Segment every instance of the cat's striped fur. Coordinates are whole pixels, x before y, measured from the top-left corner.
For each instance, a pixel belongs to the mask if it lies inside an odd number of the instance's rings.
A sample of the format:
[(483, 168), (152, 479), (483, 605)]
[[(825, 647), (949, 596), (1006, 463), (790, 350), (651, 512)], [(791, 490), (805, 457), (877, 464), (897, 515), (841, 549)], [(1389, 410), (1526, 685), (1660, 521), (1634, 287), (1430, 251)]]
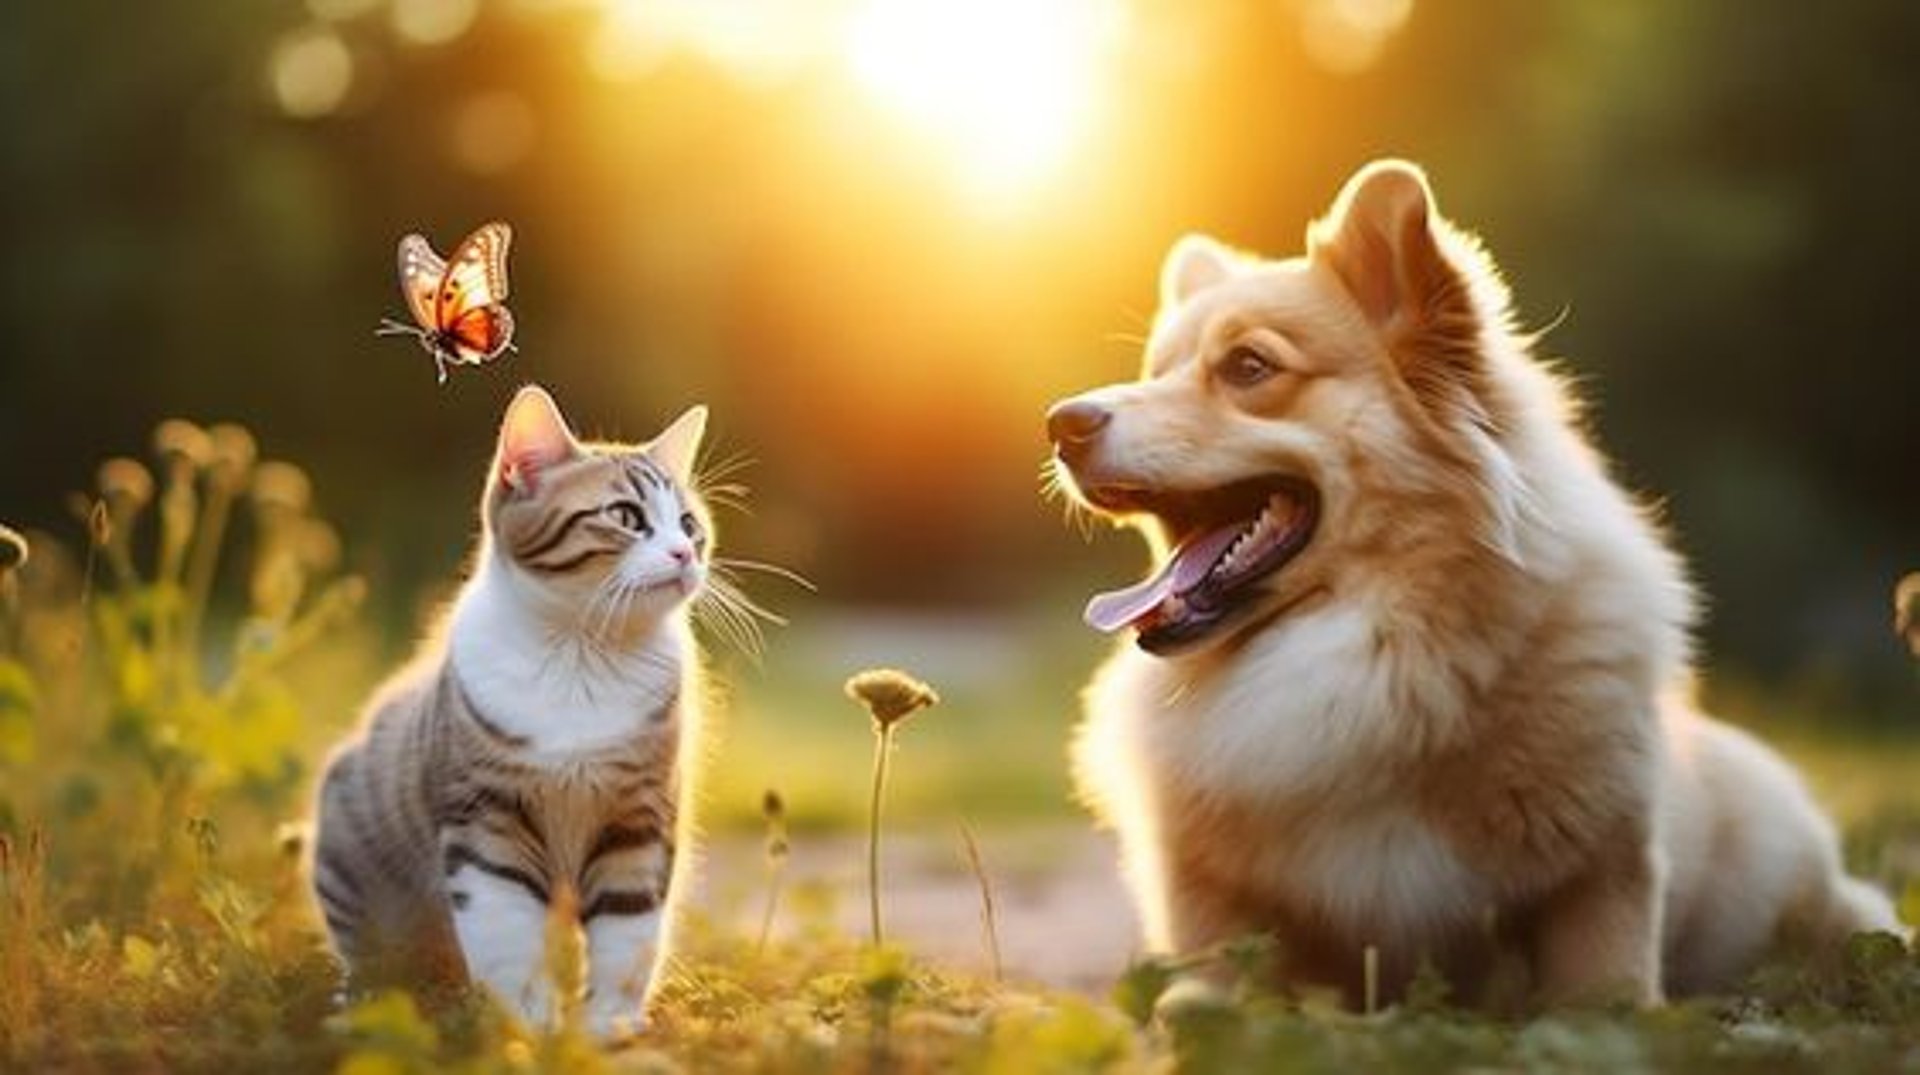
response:
[(374, 699), (363, 731), (334, 756), (319, 787), (312, 879), (328, 931), (357, 981), (478, 980), (531, 1020), (554, 1012), (542, 961), (547, 911), (563, 894), (575, 901), (588, 952), (586, 1013), (595, 1030), (610, 1034), (639, 1028), (645, 993), (664, 952), (683, 802), (697, 753), (698, 663), (684, 611), (705, 580), (710, 522), (690, 477), (705, 412), (692, 411), (646, 448), (578, 444), (546, 393), (528, 387), (509, 406), (482, 510), (485, 523), (476, 571), (456, 601), (442, 636)]

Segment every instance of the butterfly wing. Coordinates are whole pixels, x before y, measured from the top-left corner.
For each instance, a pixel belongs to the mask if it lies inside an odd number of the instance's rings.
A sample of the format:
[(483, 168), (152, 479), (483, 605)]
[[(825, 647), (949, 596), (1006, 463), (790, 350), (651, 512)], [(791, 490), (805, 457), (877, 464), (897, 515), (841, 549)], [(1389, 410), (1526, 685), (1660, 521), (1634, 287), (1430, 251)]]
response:
[(408, 234), (399, 241), (398, 262), (400, 286), (410, 313), (421, 328), (430, 331), (439, 328), (437, 302), (447, 275), (447, 265), (432, 249), (428, 241), (418, 234)]
[(500, 304), (507, 298), (509, 290), (505, 259), (511, 242), (511, 229), (506, 223), (494, 222), (479, 227), (454, 250), (435, 300), (433, 326), (449, 333), (470, 311)]
[(481, 364), (498, 356), (510, 346), (514, 328), (513, 316), (504, 304), (494, 303), (466, 310), (444, 333), (451, 346), (453, 360), (460, 363)]

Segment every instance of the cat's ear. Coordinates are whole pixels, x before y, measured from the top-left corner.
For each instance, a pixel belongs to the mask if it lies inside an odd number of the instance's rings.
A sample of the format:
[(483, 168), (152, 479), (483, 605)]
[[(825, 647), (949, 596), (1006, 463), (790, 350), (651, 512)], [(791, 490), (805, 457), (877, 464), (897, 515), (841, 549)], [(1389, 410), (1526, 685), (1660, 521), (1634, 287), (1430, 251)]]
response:
[(520, 389), (508, 406), (501, 424), (495, 465), (498, 480), (516, 492), (533, 492), (542, 471), (574, 457), (579, 449), (573, 434), (552, 397), (538, 386), (529, 385)]
[(646, 451), (649, 456), (683, 485), (690, 483), (694, 465), (707, 422), (708, 410), (704, 405), (696, 405), (687, 409), (648, 445)]

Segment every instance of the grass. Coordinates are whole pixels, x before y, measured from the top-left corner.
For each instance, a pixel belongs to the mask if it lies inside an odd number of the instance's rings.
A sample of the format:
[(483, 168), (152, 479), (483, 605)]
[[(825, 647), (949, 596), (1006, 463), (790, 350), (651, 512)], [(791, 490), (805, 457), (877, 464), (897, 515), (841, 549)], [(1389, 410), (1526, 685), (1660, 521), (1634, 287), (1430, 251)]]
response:
[[(144, 493), (126, 465), (113, 468), (111, 489), (76, 505), (77, 553), (35, 534), (30, 561), (0, 566), (0, 1071), (524, 1072), (787, 1072), (1538, 1071), (1875, 1072), (1920, 1069), (1920, 954), (1891, 938), (1863, 938), (1819, 961), (1764, 967), (1735, 995), (1641, 1012), (1583, 1009), (1512, 1021), (1457, 1012), (1434, 987), (1387, 1011), (1354, 1016), (1264, 991), (1247, 972), (1263, 951), (1253, 942), (1220, 950), (1225, 985), (1174, 984), (1177, 966), (1141, 961), (1098, 997), (963, 973), (837, 933), (828, 896), (759, 892), (783, 920), (770, 941), (755, 919), (738, 927), (697, 919), (646, 1037), (618, 1051), (602, 1051), (573, 1028), (529, 1030), (473, 995), (342, 997), (300, 874), (306, 782), (384, 662), (350, 611), (357, 584), (335, 576), (310, 488), (287, 467), (268, 467), (263, 495), (253, 459), (217, 458), (176, 426), (162, 474)], [(997, 862), (996, 824), (1072, 815), (1061, 762), (1073, 677), (1091, 663), (1093, 644), (1043, 623), (1011, 641), (898, 618), (875, 630), (825, 617), (825, 626), (778, 641), (763, 672), (743, 671), (715, 796), (721, 822), (765, 831), (769, 886), (779, 885), (788, 847), (858, 823), (870, 805), (863, 756), (873, 733), (838, 690), (847, 667), (888, 659), (913, 664), (944, 688), (939, 718), (915, 723), (913, 748), (895, 760), (888, 820), (947, 833), (962, 814), (982, 823), (951, 879), (1000, 916), (983, 861)], [(1908, 918), (1920, 916), (1919, 742), (1816, 734), (1803, 722), (1774, 730), (1837, 809), (1856, 866), (1906, 889)], [(553, 974), (578, 971), (559, 951)]]

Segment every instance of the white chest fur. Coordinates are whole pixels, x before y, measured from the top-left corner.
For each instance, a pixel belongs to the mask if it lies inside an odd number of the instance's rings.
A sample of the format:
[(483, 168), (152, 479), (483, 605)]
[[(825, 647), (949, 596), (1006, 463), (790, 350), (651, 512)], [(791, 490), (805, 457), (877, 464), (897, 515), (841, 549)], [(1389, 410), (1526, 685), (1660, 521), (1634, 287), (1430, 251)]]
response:
[[(1444, 736), (1445, 730), (1409, 720), (1409, 708), (1446, 712), (1452, 698), (1405, 698), (1377, 651), (1369, 618), (1357, 610), (1336, 606), (1298, 616), (1252, 641), (1231, 667), (1204, 673), (1124, 647), (1102, 668), (1088, 696), (1089, 717), (1076, 758), (1082, 785), (1120, 827), (1130, 853), (1169, 862), (1202, 854), (1212, 874), (1231, 873), (1238, 888), (1267, 894), (1304, 915), (1340, 926), (1364, 943), (1416, 938), (1470, 922), (1493, 891), (1394, 784), (1387, 758), (1404, 757), (1422, 736)], [(1197, 800), (1209, 805), (1197, 822), (1188, 806)], [(1147, 850), (1142, 842), (1190, 843)]]
[(589, 646), (521, 606), (510, 589), (483, 576), (465, 589), (453, 611), (449, 645), (453, 670), (477, 707), (505, 732), (528, 740), (537, 754), (559, 757), (578, 754), (629, 736), (674, 702), (681, 688), (689, 645), (683, 629), (674, 620), (619, 646)]

